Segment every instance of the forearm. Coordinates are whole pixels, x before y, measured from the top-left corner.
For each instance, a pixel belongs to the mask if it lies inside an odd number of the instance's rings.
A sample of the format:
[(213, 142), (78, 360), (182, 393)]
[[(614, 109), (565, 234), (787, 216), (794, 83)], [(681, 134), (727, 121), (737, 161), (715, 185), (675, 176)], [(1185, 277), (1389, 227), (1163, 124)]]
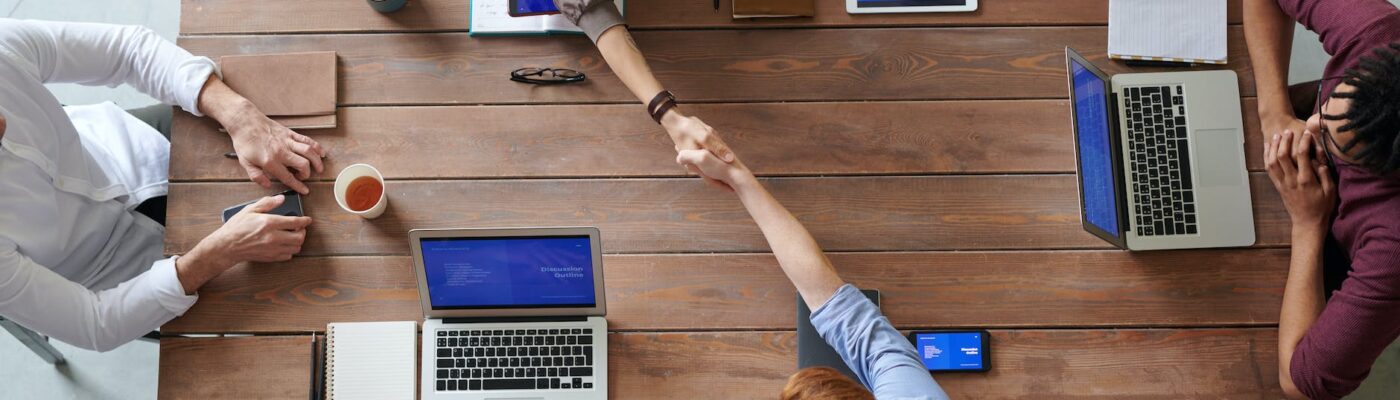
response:
[[(199, 94), (197, 105), (200, 112), (214, 119), (227, 127), (242, 114), (249, 113), (258, 113), (257, 108), (247, 99), (230, 88), (216, 75), (210, 74)], [(235, 130), (226, 129), (230, 134)]]
[(1288, 91), (1287, 79), (1293, 32), (1293, 22), (1280, 8), (1275, 0), (1246, 0), (1243, 8), (1244, 28), (1255, 80), (1260, 118), (1266, 121), (1294, 119)]
[(623, 83), (634, 95), (637, 99), (645, 104), (664, 88), (661, 83), (656, 79), (642, 54), (625, 26), (618, 25), (604, 32), (597, 41), (597, 46), (607, 64)]
[(1296, 393), (1289, 370), (1295, 349), (1306, 333), (1316, 320), (1324, 307), (1324, 301), (1322, 283), (1322, 249), (1326, 234), (1326, 223), (1302, 226), (1294, 225), (1292, 239), (1292, 253), (1290, 259), (1290, 268), (1286, 281), (1280, 316), (1279, 339), (1279, 380), (1287, 392)]
[(750, 174), (742, 181), (734, 184), (741, 201), (763, 233), (781, 267), (811, 309), (816, 309), (826, 302), (844, 283), (813, 238), (801, 223), (785, 208)]
[(186, 254), (176, 259), (175, 266), (176, 275), (186, 295), (191, 295), (197, 292), (199, 288), (221, 273), (239, 262), (222, 255), (226, 252), (215, 249), (210, 240), (206, 239)]

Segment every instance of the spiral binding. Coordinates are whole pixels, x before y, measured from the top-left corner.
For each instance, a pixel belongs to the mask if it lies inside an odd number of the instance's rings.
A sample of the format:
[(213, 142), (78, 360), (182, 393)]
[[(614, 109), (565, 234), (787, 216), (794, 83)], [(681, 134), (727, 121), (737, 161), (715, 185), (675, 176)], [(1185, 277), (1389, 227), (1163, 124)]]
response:
[(335, 399), (334, 390), (335, 386), (334, 383), (335, 377), (334, 368), (335, 364), (334, 362), (335, 346), (334, 342), (335, 332), (334, 326), (328, 326), (327, 330), (326, 341), (325, 361), (326, 365), (325, 372), (325, 388), (326, 399)]

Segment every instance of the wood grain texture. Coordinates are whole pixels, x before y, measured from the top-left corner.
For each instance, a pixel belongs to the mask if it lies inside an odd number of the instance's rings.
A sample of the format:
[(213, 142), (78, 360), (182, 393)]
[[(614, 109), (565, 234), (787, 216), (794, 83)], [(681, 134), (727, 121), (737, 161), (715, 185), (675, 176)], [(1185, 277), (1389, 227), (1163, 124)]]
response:
[[(796, 27), (835, 26), (883, 27), (900, 26), (1021, 26), (1044, 25), (1103, 25), (1108, 22), (1107, 0), (1007, 0), (983, 2), (975, 13), (933, 13), (852, 15), (846, 12), (844, 0), (816, 0), (816, 14), (813, 18), (731, 19), (732, 0), (722, 0), (718, 12), (706, 1), (664, 0), (626, 2), (626, 19), (631, 29)], [(322, 0), (279, 1), (273, 0), (225, 1), (221, 0), (183, 0), (180, 32), (185, 35), (247, 33), (428, 31), (465, 31), (469, 29), (469, 0), (413, 0), (403, 10), (390, 14), (380, 14), (358, 1)], [(1240, 0), (1230, 0), (1228, 12), (1229, 23), (1241, 23)]]
[(293, 336), (208, 338), (189, 338), (167, 337), (161, 339), (158, 399), (273, 399), (306, 398), (311, 384), (310, 360), (312, 352), (309, 335)]
[[(329, 183), (312, 183), (312, 195), (303, 198), (305, 213), (314, 218), (302, 255), (407, 254), (407, 231), (415, 228), (563, 226), (598, 226), (602, 231), (603, 247), (608, 253), (766, 252), (768, 244), (734, 196), (706, 186), (697, 179), (626, 179), (600, 180), (389, 181), (386, 186), (388, 209), (378, 220), (365, 220), (342, 211), (334, 201)], [(1106, 248), (1106, 244), (1081, 229), (1075, 179), (1069, 175), (1016, 176), (982, 176), (809, 178), (771, 178), (763, 180), (773, 194), (809, 229), (826, 251)], [(250, 183), (182, 183), (170, 185), (166, 252), (182, 254), (220, 225), (219, 209), (270, 193)], [(1254, 173), (1252, 183), (1258, 245), (1276, 246), (1288, 243), (1289, 220), (1267, 177)]]
[[(913, 253), (836, 253), (829, 255), (841, 274), (859, 287), (881, 289), (885, 314), (899, 327), (910, 329), (976, 326), (989, 327), (1194, 326), (1276, 324), (1288, 257), (1287, 249), (1263, 250), (1211, 250), (1139, 253), (1113, 251), (943, 252)], [(330, 322), (413, 320), (422, 316), (411, 258), (401, 257), (311, 257), (278, 264), (238, 266), (202, 287), (197, 305), (162, 328), (165, 333), (233, 332), (238, 333), (300, 332), (323, 329)], [(793, 329), (794, 290), (770, 254), (735, 254), (727, 255), (609, 255), (604, 259), (609, 325), (616, 330)]]
[[(945, 391), (958, 398), (985, 399), (1053, 399), (1279, 398), (1275, 349), (1277, 333), (1275, 329), (1216, 329), (1194, 330), (1167, 329), (1163, 330), (1026, 330), (992, 331), (992, 372), (984, 374), (950, 374), (936, 377)], [(733, 398), (774, 398), (795, 368), (796, 337), (791, 331), (696, 333), (614, 333), (609, 335), (609, 393), (613, 399)], [(233, 337), (225, 338), (166, 338), (162, 344), (160, 399), (197, 398), (206, 399), (304, 396), (308, 371), (306, 337)], [(259, 359), (260, 369), (253, 371), (234, 361)]]
[[(1067, 101), (1058, 100), (1023, 100), (1019, 101), (945, 101), (923, 102), (700, 104), (685, 107), (711, 125), (759, 176), (897, 174), (1069, 173), (1075, 171)], [(673, 143), (667, 134), (635, 105), (581, 105), (559, 106), (352, 107), (340, 109), (341, 124), (336, 129), (302, 131), (318, 140), (333, 156), (325, 160), (326, 172), (312, 179), (333, 180), (337, 171), (351, 164), (370, 161), (390, 179), (442, 179), (457, 178), (683, 176), (686, 172), (674, 163)], [(238, 163), (218, 156), (233, 150), (230, 139), (213, 121), (177, 111), (173, 129), (171, 180), (176, 181), (245, 181), (248, 175)], [(1255, 99), (1243, 101), (1248, 168), (1257, 172), (1262, 166)]]
[[(641, 31), (634, 36), (659, 80), (678, 95), (680, 102), (980, 99), (1065, 98), (1066, 94), (1064, 46), (1074, 47), (1112, 73), (1158, 71), (1162, 69), (1132, 68), (1106, 60), (1106, 27), (1049, 27), (1045, 28), (1018, 28), (743, 30)], [(532, 37), (500, 37), (472, 38), (462, 33), (425, 34), (249, 36), (205, 36), (180, 38), (180, 45), (196, 54), (218, 57), (222, 55), (334, 50), (339, 54), (340, 105), (408, 105), (638, 102), (618, 81), (586, 38)], [(586, 83), (545, 87), (508, 81), (508, 72), (524, 66), (566, 67), (587, 73)], [(1238, 73), (1242, 96), (1253, 96), (1253, 78), (1241, 28), (1232, 26), (1229, 30), (1229, 67)]]

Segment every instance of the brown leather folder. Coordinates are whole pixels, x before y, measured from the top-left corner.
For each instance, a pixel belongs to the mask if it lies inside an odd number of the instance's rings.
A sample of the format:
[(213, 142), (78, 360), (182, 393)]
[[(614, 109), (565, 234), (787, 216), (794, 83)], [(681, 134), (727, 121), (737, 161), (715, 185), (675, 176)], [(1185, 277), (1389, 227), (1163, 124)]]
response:
[(733, 0), (733, 18), (762, 18), (785, 17), (810, 17), (815, 15), (815, 0)]
[(219, 59), (224, 82), (232, 89), (250, 100), (265, 114), (291, 128), (315, 128), (334, 127), (335, 121), (337, 82), (336, 53), (332, 51), (316, 52), (224, 56)]

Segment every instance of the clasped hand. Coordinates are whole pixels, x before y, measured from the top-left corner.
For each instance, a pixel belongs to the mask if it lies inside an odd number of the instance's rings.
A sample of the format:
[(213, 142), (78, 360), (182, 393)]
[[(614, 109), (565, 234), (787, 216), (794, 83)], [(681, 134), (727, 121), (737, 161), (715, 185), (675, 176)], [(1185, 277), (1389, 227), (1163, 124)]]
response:
[[(679, 154), (689, 150), (705, 150), (726, 163), (731, 163), (735, 161), (735, 156), (725, 142), (716, 134), (714, 129), (698, 118), (683, 115), (676, 111), (672, 111), (662, 118), (662, 124), (675, 143), (675, 149)], [(681, 163), (692, 173), (699, 174), (708, 184), (734, 191), (732, 186), (692, 164)]]
[(1322, 145), (1318, 143), (1316, 135), (1311, 132), (1296, 135), (1291, 129), (1272, 136), (1271, 140), (1265, 144), (1264, 154), (1265, 166), (1270, 178), (1281, 197), (1295, 227), (1305, 226), (1325, 228), (1336, 201), (1337, 195), (1334, 181), (1330, 172)]

